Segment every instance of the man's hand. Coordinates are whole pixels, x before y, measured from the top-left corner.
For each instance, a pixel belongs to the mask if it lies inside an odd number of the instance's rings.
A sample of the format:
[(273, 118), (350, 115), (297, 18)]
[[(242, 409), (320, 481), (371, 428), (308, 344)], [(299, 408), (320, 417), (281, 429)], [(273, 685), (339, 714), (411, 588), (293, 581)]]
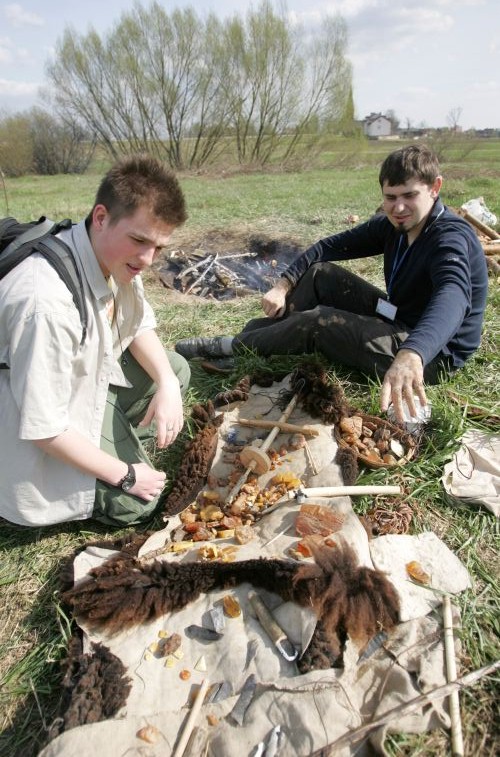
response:
[(133, 466), (136, 476), (136, 482), (129, 492), (134, 495), (148, 502), (156, 498), (162, 491), (165, 485), (166, 475), (163, 471), (158, 471), (151, 467), (146, 463), (134, 463)]
[(138, 425), (142, 427), (147, 426), (154, 420), (156, 424), (156, 432), (157, 444), (159, 448), (163, 448), (173, 443), (183, 426), (184, 421), (182, 400), (179, 382), (174, 375), (173, 378), (168, 380), (163, 384), (159, 386), (149, 405), (143, 420)]
[(381, 391), (381, 409), (384, 413), (392, 401), (397, 422), (404, 422), (403, 401), (405, 401), (412, 417), (417, 416), (417, 409), (414, 399), (414, 395), (418, 396), (421, 406), (428, 405), (423, 382), (423, 366), (421, 357), (415, 351), (402, 349), (397, 354), (392, 364), (385, 375)]
[(284, 314), (286, 307), (286, 297), (292, 286), (290, 282), (285, 278), (281, 278), (264, 296), (261, 303), (265, 315), (271, 318), (279, 318)]

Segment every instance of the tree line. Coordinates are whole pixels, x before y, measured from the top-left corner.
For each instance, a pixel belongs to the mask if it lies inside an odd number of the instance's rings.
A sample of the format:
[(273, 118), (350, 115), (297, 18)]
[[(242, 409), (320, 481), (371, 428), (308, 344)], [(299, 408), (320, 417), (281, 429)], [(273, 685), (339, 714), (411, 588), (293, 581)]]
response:
[[(175, 169), (199, 168), (230, 148), (240, 163), (264, 165), (272, 159), (286, 162), (306, 139), (313, 139), (324, 131), (351, 132), (354, 126), (351, 66), (347, 58), (348, 37), (346, 23), (340, 15), (323, 17), (322, 23), (310, 31), (293, 23), (283, 5), (277, 11), (270, 0), (263, 0), (256, 9), (222, 20), (213, 14), (202, 17), (191, 7), (169, 12), (157, 1), (146, 7), (137, 4), (132, 11), (124, 13), (108, 33), (101, 36), (93, 29), (82, 35), (68, 27), (57, 44), (55, 58), (45, 67), (52, 98), (51, 113), (46, 112), (45, 128), (52, 118), (62, 140), (61, 128), (71, 144), (76, 143), (74, 161), (79, 171), (96, 143), (102, 145), (113, 159), (133, 151), (149, 151)], [(0, 167), (5, 168), (5, 128), (7, 119), (0, 120)], [(42, 118), (39, 108), (24, 118), (38, 120), (38, 135)]]

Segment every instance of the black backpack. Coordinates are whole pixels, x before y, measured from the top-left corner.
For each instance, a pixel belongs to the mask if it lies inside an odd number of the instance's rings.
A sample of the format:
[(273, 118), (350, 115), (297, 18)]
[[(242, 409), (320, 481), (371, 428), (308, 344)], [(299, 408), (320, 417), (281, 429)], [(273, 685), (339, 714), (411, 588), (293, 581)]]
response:
[(84, 344), (86, 336), (88, 323), (88, 314), (81, 275), (71, 249), (55, 235), (61, 230), (71, 228), (72, 222), (68, 219), (56, 223), (43, 216), (37, 221), (22, 224), (12, 217), (0, 218), (0, 281), (6, 275), (17, 265), (35, 252), (42, 254), (55, 270), (71, 292), (76, 307), (79, 313), (82, 327), (82, 335), (80, 346)]

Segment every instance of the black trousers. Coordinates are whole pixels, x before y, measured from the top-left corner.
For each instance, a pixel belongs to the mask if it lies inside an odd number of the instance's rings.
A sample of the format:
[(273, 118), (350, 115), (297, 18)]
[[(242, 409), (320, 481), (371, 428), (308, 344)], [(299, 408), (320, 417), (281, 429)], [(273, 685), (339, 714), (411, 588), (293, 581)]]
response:
[[(409, 334), (409, 328), (400, 321), (390, 321), (375, 313), (379, 298), (387, 299), (385, 292), (341, 266), (330, 263), (319, 263), (312, 265), (299, 281), (288, 297), (286, 314), (278, 319), (264, 317), (251, 320), (233, 342), (233, 349), (236, 353), (251, 348), (261, 355), (322, 353), (332, 362), (357, 368), (371, 376), (382, 377), (390, 366), (398, 350)], [(437, 383), (442, 372), (449, 372), (451, 367), (449, 357), (440, 354), (424, 368), (424, 378), (427, 384)]]

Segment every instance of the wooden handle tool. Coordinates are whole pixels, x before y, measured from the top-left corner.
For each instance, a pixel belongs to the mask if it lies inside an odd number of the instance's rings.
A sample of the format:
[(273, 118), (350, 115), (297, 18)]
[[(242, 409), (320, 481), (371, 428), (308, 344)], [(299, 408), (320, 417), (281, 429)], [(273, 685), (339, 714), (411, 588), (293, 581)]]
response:
[(250, 474), (255, 471), (259, 474), (267, 472), (271, 466), (271, 461), (267, 453), (267, 451), (276, 437), (281, 431), (279, 424), (285, 423), (288, 419), (296, 405), (298, 400), (297, 395), (294, 395), (278, 420), (260, 447), (250, 445), (245, 447), (240, 453), (240, 459), (242, 463), (246, 468), (244, 472), (228, 495), (227, 503), (231, 504)]

